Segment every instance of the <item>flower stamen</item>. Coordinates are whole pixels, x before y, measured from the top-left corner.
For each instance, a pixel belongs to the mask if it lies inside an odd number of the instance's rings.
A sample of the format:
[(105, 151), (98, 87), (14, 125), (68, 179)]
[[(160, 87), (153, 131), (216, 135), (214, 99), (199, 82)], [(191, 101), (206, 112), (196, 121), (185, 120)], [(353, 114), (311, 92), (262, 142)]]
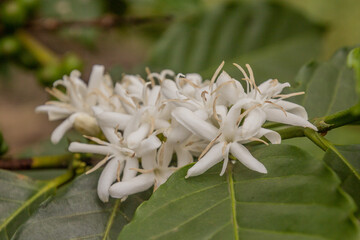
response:
[(278, 108), (284, 112), (285, 116), (287, 116), (287, 113), (284, 108), (277, 104), (273, 102), (269, 101), (265, 101), (265, 103), (268, 103), (273, 105)]
[(155, 85), (155, 81), (153, 77), (149, 68), (150, 67), (146, 67), (145, 70), (148, 76), (147, 76), (151, 83), (152, 87), (156, 86)]
[(86, 175), (91, 173), (95, 171), (105, 164), (109, 159), (110, 158), (109, 155), (109, 153), (105, 158), (100, 161), (92, 168), (85, 173)]
[(269, 145), (267, 142), (259, 138), (254, 137), (250, 137), (252, 138), (248, 138), (250, 139), (248, 140), (260, 142), (266, 144), (264, 145)]
[(210, 149), (215, 143), (219, 137), (220, 137), (222, 133), (221, 133), (217, 136), (208, 144), (200, 155), (198, 159), (200, 160)]
[(118, 183), (119, 182), (120, 182), (121, 167), (121, 163), (119, 159), (118, 162), (117, 171), (116, 174)]
[(213, 115), (217, 122), (220, 124), (222, 122), (221, 118), (220, 120), (216, 111), (216, 102), (219, 96), (216, 96), (213, 102)]
[(216, 79), (219, 74), (225, 63), (223, 60), (221, 63), (214, 73), (214, 74), (211, 79), (210, 84), (210, 91), (212, 91), (213, 87), (213, 85)]
[(301, 91), (303, 92), (298, 92), (287, 94), (280, 94), (273, 96), (275, 97), (279, 97), (279, 100), (285, 99), (290, 97), (297, 96), (305, 94), (305, 92)]

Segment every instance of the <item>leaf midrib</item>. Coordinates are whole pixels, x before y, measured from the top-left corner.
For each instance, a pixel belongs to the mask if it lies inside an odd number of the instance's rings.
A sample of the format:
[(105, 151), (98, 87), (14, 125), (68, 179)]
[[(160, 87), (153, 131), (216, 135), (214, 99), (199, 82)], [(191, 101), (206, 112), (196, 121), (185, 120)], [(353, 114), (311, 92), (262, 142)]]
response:
[[(234, 235), (235, 240), (239, 240), (238, 229), (239, 226), (238, 225), (236, 215), (237, 215), (236, 208), (235, 190), (234, 187), (233, 175), (232, 168), (229, 168), (227, 174), (229, 188), (231, 207), (232, 213), (231, 211)], [(233, 165), (228, 165), (231, 166)]]
[(117, 199), (115, 203), (108, 222), (103, 236), (102, 240), (106, 240), (108, 236), (114, 221), (116, 214), (117, 210), (120, 206), (121, 202), (121, 199)]

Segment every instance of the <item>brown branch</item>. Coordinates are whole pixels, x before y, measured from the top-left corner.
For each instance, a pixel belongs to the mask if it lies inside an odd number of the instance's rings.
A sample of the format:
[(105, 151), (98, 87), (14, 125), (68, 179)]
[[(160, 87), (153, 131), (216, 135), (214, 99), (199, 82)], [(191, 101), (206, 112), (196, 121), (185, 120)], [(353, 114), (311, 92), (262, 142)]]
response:
[(0, 161), (0, 169), (14, 170), (25, 169), (31, 169), (32, 163), (33, 162), (32, 158), (16, 159), (5, 159), (1, 158)]
[(140, 25), (154, 23), (162, 23), (171, 21), (174, 17), (170, 15), (164, 16), (139, 17), (126, 17), (114, 15), (109, 15), (109, 14), (97, 19), (89, 20), (82, 20), (66, 21), (50, 18), (38, 19), (28, 22), (26, 27), (31, 29), (44, 30), (52, 31), (57, 30), (60, 28), (69, 27), (96, 27), (107, 28), (123, 26), (132, 25)]

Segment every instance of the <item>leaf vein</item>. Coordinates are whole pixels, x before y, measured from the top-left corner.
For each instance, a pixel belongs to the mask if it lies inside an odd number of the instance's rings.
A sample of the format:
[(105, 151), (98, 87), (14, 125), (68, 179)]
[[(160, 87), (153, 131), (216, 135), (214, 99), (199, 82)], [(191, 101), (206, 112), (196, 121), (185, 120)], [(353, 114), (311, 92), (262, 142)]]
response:
[(196, 194), (199, 193), (207, 191), (224, 184), (226, 184), (226, 182), (221, 182), (223, 183), (216, 184), (199, 190), (189, 193), (190, 194), (183, 195), (180, 197), (167, 202), (165, 202), (167, 203), (160, 206), (160, 207), (155, 209), (147, 215), (141, 218), (142, 221), (146, 219), (156, 212), (157, 211), (175, 202), (191, 196)]
[(181, 223), (175, 227), (161, 233), (157, 235), (150, 237), (150, 239), (158, 239), (158, 238), (167, 234), (175, 229), (179, 228), (179, 227), (184, 225), (199, 217), (204, 214), (208, 211), (216, 207), (227, 200), (229, 200), (229, 197), (227, 197), (223, 199), (214, 204), (207, 208), (195, 215), (194, 215), (185, 221)]

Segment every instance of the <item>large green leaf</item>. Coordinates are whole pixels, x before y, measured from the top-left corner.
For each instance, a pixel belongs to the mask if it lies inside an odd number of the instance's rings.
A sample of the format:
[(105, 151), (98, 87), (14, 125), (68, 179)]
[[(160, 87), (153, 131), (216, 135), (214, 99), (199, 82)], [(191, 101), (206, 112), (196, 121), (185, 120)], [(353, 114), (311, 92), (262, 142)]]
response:
[[(336, 149), (328, 149), (324, 157), (324, 161), (335, 171), (340, 178), (342, 182), (341, 186), (346, 192), (350, 194), (355, 201), (359, 208), (360, 206), (360, 145), (347, 145), (343, 146), (336, 146)], [(357, 215), (360, 216), (360, 212), (358, 210)]]
[(13, 239), (39, 240), (57, 239), (55, 240), (72, 239), (115, 239), (125, 224), (127, 224), (131, 219), (135, 210), (141, 202), (149, 197), (149, 192), (131, 196), (124, 202), (113, 199), (108, 203), (102, 203), (96, 193), (97, 183), (101, 170), (88, 175), (83, 175), (79, 177), (68, 187), (40, 207), (36, 213), (19, 229)]
[(163, 185), (156, 191), (150, 199), (139, 207), (132, 222), (126, 226), (120, 234), (118, 239), (270, 239), (307, 239), (317, 240), (324, 239), (359, 239), (359, 227), (353, 215), (355, 208), (353, 201), (339, 188), (340, 182), (334, 173), (321, 161), (316, 160), (310, 155), (296, 147), (284, 145), (273, 145), (268, 147), (255, 150), (252, 154), (267, 167), (269, 173), (265, 175), (251, 171), (238, 163), (222, 177), (219, 176), (221, 165), (217, 165), (201, 176), (185, 179), (186, 172), (189, 167), (185, 167), (177, 172)]
[(18, 228), (36, 209), (40, 203), (53, 193), (58, 183), (67, 179), (72, 176), (64, 175), (52, 181), (46, 183), (44, 182), (36, 182), (23, 175), (17, 174), (2, 170), (0, 170), (0, 239), (10, 239)]
[(228, 60), (230, 73), (238, 72), (235, 68), (230, 66), (232, 62), (252, 64), (257, 78), (263, 80), (272, 77), (276, 77), (287, 81), (292, 79), (302, 64), (316, 55), (319, 48), (320, 29), (308, 21), (298, 13), (288, 8), (273, 4), (257, 3), (258, 4), (227, 3), (217, 5), (211, 10), (185, 17), (171, 25), (156, 45), (150, 60), (150, 66), (155, 70), (170, 68), (177, 72), (201, 72), (206, 77), (210, 77), (222, 60)]
[(319, 63), (317, 62), (311, 62), (302, 67), (296, 78), (296, 80), (299, 85), (297, 88), (298, 91), (306, 91), (305, 95), (292, 98), (292, 100), (305, 107), (308, 113), (310, 118), (326, 116), (350, 108), (360, 100), (356, 92), (356, 76), (353, 68), (347, 67), (347, 58), (351, 48), (344, 48), (337, 51), (329, 61)]

